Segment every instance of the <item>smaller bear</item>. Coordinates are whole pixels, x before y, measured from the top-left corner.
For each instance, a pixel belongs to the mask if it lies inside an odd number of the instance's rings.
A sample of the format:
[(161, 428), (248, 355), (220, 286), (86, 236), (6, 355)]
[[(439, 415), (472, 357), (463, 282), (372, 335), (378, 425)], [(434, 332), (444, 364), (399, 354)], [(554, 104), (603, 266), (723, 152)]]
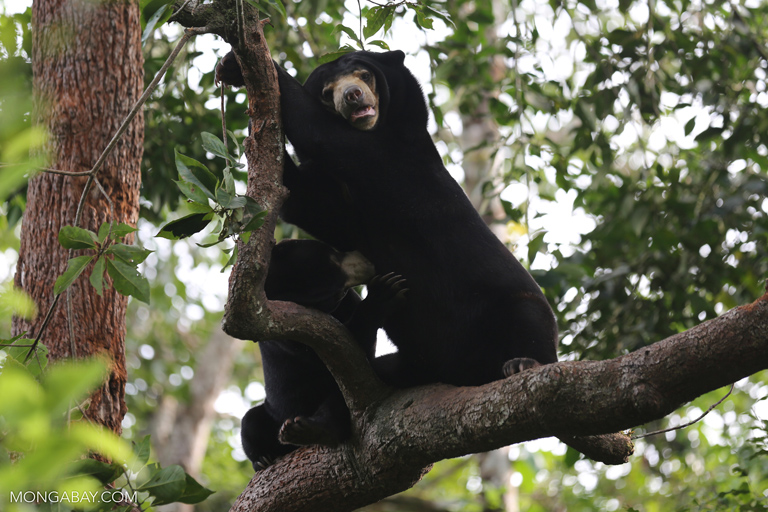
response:
[[(349, 413), (336, 382), (321, 360), (311, 348), (298, 341), (259, 341), (262, 358), (266, 396), (265, 402), (247, 411), (241, 422), (241, 438), (244, 450), (256, 471), (264, 469), (277, 458), (294, 450), (298, 445), (317, 444), (336, 446), (351, 434)], [(374, 267), (358, 253), (342, 253), (321, 242), (312, 240), (286, 240), (274, 246), (265, 286), (268, 299), (293, 302), (328, 313), (347, 326), (370, 360), (374, 357), (377, 330), (383, 324), (384, 318), (404, 294), (403, 280), (396, 276), (374, 277)], [(363, 301), (351, 287), (368, 282), (368, 296)]]

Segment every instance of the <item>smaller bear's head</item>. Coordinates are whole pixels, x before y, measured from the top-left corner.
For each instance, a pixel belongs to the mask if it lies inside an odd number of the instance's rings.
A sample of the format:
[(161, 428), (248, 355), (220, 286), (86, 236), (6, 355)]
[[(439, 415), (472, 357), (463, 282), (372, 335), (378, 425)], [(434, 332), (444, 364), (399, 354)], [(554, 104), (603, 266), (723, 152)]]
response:
[[(406, 105), (413, 98), (423, 105), (423, 96), (417, 82), (403, 65), (405, 55), (400, 51), (377, 53), (359, 51), (345, 54), (334, 61), (323, 64), (312, 72), (303, 86), (313, 97), (317, 98), (331, 111), (347, 120), (351, 126), (362, 131), (368, 131), (382, 125), (387, 115), (391, 100), (395, 100), (405, 110)], [(400, 97), (407, 98), (409, 101), (396, 100)]]

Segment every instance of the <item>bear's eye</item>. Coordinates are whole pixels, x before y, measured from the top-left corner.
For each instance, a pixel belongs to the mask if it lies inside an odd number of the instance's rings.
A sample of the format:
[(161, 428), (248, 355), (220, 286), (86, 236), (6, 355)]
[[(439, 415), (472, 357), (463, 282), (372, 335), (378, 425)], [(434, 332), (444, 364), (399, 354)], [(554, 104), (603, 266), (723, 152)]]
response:
[(322, 101), (329, 102), (333, 100), (333, 89), (334, 88), (330, 87), (323, 90), (321, 95)]
[(363, 71), (362, 73), (361, 71), (360, 78), (364, 81), (369, 83), (372, 77), (371, 73), (367, 71)]

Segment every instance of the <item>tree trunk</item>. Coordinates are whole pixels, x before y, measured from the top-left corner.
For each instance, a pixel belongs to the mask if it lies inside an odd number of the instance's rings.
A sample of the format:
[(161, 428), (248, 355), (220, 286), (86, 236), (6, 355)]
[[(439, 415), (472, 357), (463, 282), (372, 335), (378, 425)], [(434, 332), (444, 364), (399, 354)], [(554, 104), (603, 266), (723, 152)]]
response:
[[(35, 0), (32, 21), (33, 47), (32, 54), (35, 103), (34, 122), (46, 127), (49, 133), (47, 148), (50, 168), (73, 172), (90, 170), (141, 93), (143, 85), (143, 58), (141, 53), (139, 11), (137, 2), (124, 1), (94, 2), (87, 0)], [(67, 308), (62, 297), (42, 338), (52, 360), (106, 354), (113, 362), (108, 380), (93, 394), (86, 416), (118, 433), (125, 413), (124, 391), (126, 379), (124, 347), (126, 298), (107, 286), (100, 298), (88, 282), (87, 271), (72, 286), (74, 339), (71, 346), (67, 322)], [(42, 314), (31, 321), (15, 318), (13, 333), (27, 331), (29, 337), (36, 336), (52, 300), (54, 280), (66, 269), (67, 251), (56, 241), (60, 227), (74, 223), (78, 202), (87, 178), (44, 173), (30, 181), (22, 225), (21, 244), (15, 283), (34, 299)], [(95, 187), (88, 193), (80, 226), (97, 232), (100, 223), (110, 220), (136, 225), (139, 208), (140, 168), (143, 145), (143, 116), (139, 113), (107, 160), (97, 178), (113, 202), (114, 218), (107, 200)]]
[(194, 477), (200, 475), (212, 424), (216, 414), (214, 407), (215, 400), (228, 383), (235, 360), (244, 347), (245, 342), (231, 338), (219, 329), (216, 329), (205, 347), (197, 357), (196, 373), (190, 384), (189, 397), (181, 403), (171, 395), (165, 395), (155, 413), (152, 424), (152, 437), (159, 461), (163, 467), (175, 464), (181, 465), (187, 473)]

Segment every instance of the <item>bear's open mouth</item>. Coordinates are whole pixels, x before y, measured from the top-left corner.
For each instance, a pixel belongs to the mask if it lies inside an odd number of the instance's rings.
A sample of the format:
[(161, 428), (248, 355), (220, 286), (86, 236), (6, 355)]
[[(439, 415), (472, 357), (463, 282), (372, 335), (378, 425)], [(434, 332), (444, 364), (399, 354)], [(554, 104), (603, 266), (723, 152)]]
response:
[(350, 114), (350, 120), (353, 122), (361, 118), (374, 116), (376, 113), (375, 109), (370, 106), (365, 106), (355, 111)]

